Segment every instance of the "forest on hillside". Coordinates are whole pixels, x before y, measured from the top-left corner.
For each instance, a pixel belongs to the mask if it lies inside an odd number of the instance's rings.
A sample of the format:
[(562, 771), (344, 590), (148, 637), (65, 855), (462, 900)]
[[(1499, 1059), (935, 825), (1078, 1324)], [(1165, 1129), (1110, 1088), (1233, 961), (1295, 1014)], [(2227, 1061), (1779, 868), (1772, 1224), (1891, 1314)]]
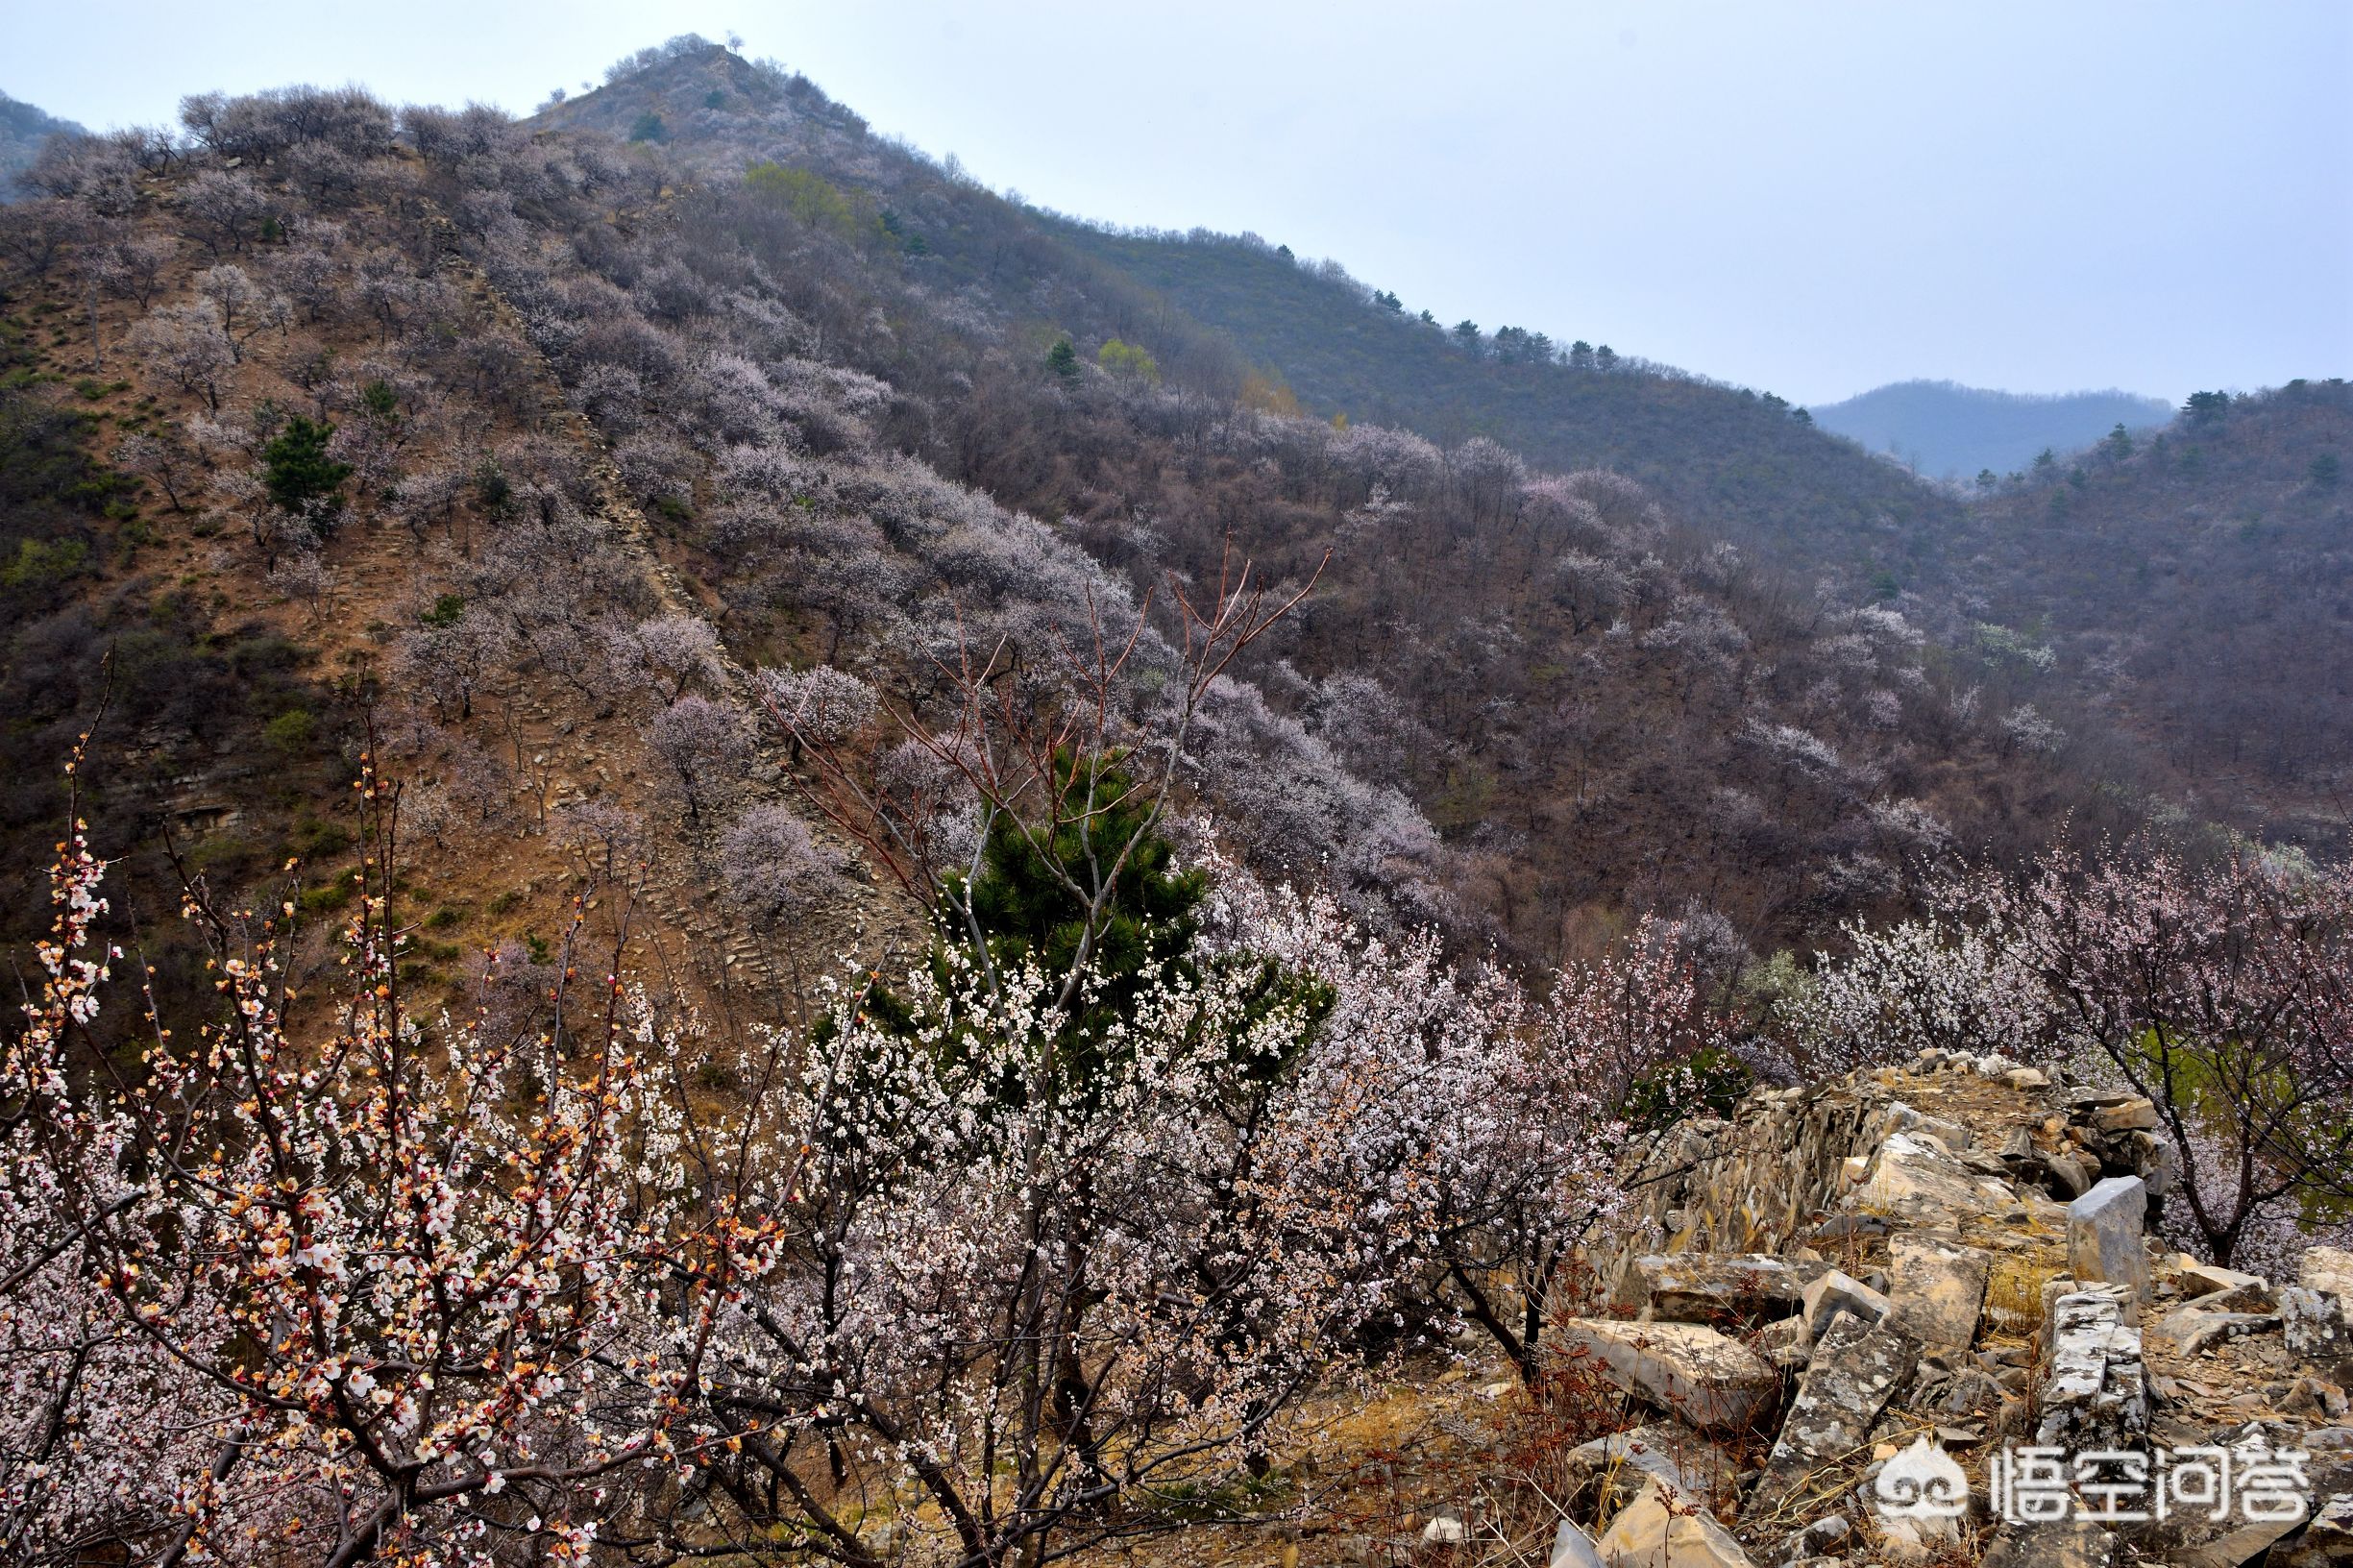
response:
[[(45, 140), (0, 220), (0, 921), (26, 992), (0, 1042), (0, 1556), (34, 1564), (1038, 1563), (1299, 1520), (1335, 1404), (1493, 1375), (1552, 1409), (1563, 1318), (1612, 1311), (1592, 1260), (1651, 1243), (1641, 1174), (1695, 1133), (1828, 1078), (1959, 1055), (2042, 1086), (2125, 1085), (2145, 1164), (2172, 1172), (2152, 1231), (2212, 1264), (2283, 1265), (2342, 1214), (2353, 1073), (2353, 871), (2292, 808), (2336, 787), (2344, 601), (2340, 381), (2192, 404), (2184, 423), (1957, 500), (1868, 457), (1770, 399), (1521, 332), (1436, 330), (1342, 275), (1247, 241), (1106, 234), (1030, 210), (882, 136), (798, 75), (681, 37), (529, 121), (308, 86), (186, 97), (175, 124)], [(2172, 641), (2117, 642), (2094, 554), (2136, 529)], [(1483, 1479), (1525, 1532), (1553, 1527), (1544, 1459), (1513, 1457)], [(1996, 1167), (2071, 1198), (2100, 1167), (2054, 1145)], [(2232, 672), (2210, 655), (2268, 600), (2261, 660)], [(2266, 784), (2209, 793), (2203, 771), (2230, 753)], [(2312, 709), (2299, 728), (2262, 706), (2294, 682)]]

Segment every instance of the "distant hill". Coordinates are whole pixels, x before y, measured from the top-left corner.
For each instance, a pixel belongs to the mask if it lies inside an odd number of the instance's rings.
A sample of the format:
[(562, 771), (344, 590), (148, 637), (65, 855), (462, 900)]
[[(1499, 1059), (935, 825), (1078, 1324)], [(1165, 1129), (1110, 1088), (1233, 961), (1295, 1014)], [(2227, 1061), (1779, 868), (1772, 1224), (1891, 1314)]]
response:
[(1552, 469), (1611, 468), (1657, 489), (1683, 515), (1802, 574), (1829, 573), (1858, 589), (1908, 585), (1920, 573), (1909, 551), (1929, 545), (1954, 522), (1947, 496), (1827, 435), (1785, 400), (1598, 347), (1554, 343), (1533, 331), (1493, 324), (1478, 335), (1418, 318), (1333, 262), (1305, 262), (1256, 235), (1119, 232), (1061, 219), (1061, 235), (1230, 337), (1251, 360), (1284, 379), (1307, 411), (1412, 429), (1444, 443), (1485, 435)]
[[(2015, 628), (2056, 654), (2059, 670), (2162, 752), (2203, 801), (2248, 800), (2273, 814), (2300, 809), (2316, 823), (2315, 843), (2341, 843), (2353, 784), (2353, 386), (2341, 380), (2302, 380), (2257, 395), (2195, 394), (2184, 416), (2147, 439), (2102, 442), (2074, 461), (2039, 464), (1969, 508), (1967, 530), (1949, 555), (1970, 565), (1954, 588), (1978, 596), (1982, 620)], [(2006, 649), (2020, 646), (2012, 633), (1980, 631)]]
[(1870, 452), (1894, 455), (1922, 476), (1940, 478), (1970, 478), (1988, 469), (2000, 476), (2022, 471), (2044, 450), (2066, 453), (2090, 446), (2120, 424), (2135, 432), (2163, 427), (2174, 412), (2167, 401), (2114, 389), (2042, 396), (1963, 386), (1952, 381), (1921, 380), (1889, 384), (1811, 411), (1818, 426), (1857, 442)]
[(84, 129), (73, 122), (56, 118), (36, 107), (0, 92), (0, 203), (16, 199), (15, 176), (32, 162), (42, 142), (51, 135), (62, 132), (81, 134)]

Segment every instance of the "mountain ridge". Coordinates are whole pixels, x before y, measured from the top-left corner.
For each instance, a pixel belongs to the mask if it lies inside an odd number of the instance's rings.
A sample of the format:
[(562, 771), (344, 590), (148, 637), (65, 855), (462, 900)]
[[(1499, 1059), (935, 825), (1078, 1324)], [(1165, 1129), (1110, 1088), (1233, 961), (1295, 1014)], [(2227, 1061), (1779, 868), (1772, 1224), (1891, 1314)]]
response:
[(2163, 427), (2174, 418), (2177, 409), (2167, 401), (2115, 389), (2051, 394), (2024, 394), (1969, 386), (1948, 380), (1915, 379), (1890, 383), (1811, 410), (1818, 425), (1876, 453), (1888, 454), (1924, 477), (1950, 481), (1973, 479), (1982, 471), (2000, 475), (2022, 471), (2044, 450), (2065, 454), (2090, 447), (2120, 424), (2136, 434)]

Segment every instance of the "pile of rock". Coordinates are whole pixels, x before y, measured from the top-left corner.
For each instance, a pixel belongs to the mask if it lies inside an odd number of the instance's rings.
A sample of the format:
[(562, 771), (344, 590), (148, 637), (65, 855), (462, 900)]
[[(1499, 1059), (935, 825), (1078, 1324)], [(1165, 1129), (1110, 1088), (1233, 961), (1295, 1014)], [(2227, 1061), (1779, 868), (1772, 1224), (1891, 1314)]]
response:
[[(2161, 1251), (2150, 1239), (2151, 1213), (2179, 1177), (2148, 1101), (2054, 1080), (2003, 1059), (1927, 1054), (1915, 1063), (1801, 1090), (1756, 1090), (1732, 1117), (1679, 1127), (1640, 1174), (1648, 1202), (1633, 1237), (1599, 1263), (1614, 1310), (1564, 1323), (1554, 1348), (1659, 1417), (1575, 1452), (1576, 1500), (1553, 1546), (1552, 1568), (1720, 1568), (1978, 1560), (2006, 1563), (2353, 1564), (2353, 1435), (2342, 1383), (2353, 1358), (2353, 1256), (2314, 1249), (2297, 1283), (2283, 1286)], [(2123, 1478), (2163, 1476), (2161, 1450), (2224, 1452), (2253, 1465), (2300, 1450), (2310, 1504), (2292, 1518), (2254, 1519), (2183, 1507), (2142, 1520)], [(2036, 1447), (2064, 1453), (2056, 1473), (2023, 1471)]]

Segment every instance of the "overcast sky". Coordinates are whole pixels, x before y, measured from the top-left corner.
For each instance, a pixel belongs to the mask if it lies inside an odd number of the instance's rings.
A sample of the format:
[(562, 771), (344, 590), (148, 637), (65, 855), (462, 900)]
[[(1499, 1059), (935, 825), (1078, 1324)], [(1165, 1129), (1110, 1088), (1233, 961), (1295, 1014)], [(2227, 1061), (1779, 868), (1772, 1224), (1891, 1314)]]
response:
[(1047, 207), (1119, 223), (1256, 231), (1440, 315), (1581, 337), (1816, 404), (1913, 376), (2039, 392), (2116, 385), (2177, 400), (2191, 390), (2353, 373), (2353, 0), (1918, 0), (1453, 5), (949, 3), (770, 0), (398, 0), (344, 5), (247, 0), (216, 5), (0, 0), (0, 90), (94, 127), (167, 119), (184, 91), (355, 80), (396, 101), (489, 100), (525, 113), (556, 86), (576, 90), (617, 57), (680, 31), (743, 35), (745, 51), (803, 71), (871, 122)]

